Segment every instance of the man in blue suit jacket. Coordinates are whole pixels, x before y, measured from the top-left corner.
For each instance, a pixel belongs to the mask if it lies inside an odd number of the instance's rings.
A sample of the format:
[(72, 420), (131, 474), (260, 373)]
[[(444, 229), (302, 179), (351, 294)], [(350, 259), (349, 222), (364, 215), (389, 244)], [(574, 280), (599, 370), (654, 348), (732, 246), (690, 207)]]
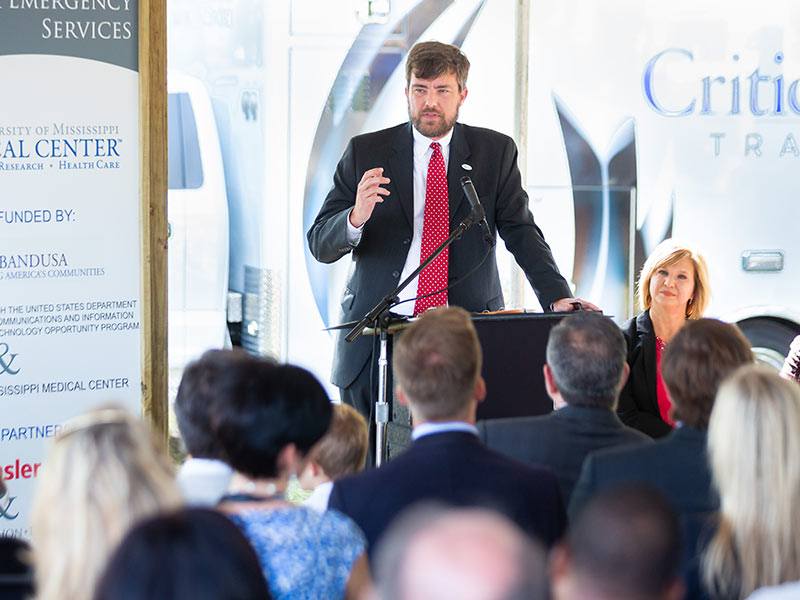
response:
[(478, 422), (480, 437), (489, 448), (530, 464), (548, 467), (558, 478), (564, 500), (568, 504), (585, 458), (590, 452), (615, 446), (646, 443), (651, 441), (648, 436), (624, 425), (615, 413), (618, 397), (628, 372), (625, 341), (621, 331), (610, 319), (594, 312), (580, 312), (562, 319), (550, 332), (546, 352), (546, 363), (543, 368), (545, 384), (556, 410), (547, 416), (500, 419)]
[(394, 366), (397, 398), (409, 407), (414, 425), (411, 447), (392, 461), (377, 469), (337, 481), (331, 494), (329, 508), (337, 509), (352, 518), (362, 528), (371, 550), (390, 524), (403, 510), (420, 501), (432, 501), (461, 506), (479, 506), (496, 510), (504, 514), (524, 530), (550, 545), (560, 538), (565, 528), (566, 518), (557, 480), (551, 472), (517, 462), (484, 447), (478, 438), (475, 422), (477, 403), (485, 397), (485, 384), (480, 375), (482, 357), (477, 335), (467, 312), (461, 308), (451, 307), (429, 311), (403, 333), (395, 349)]
[[(433, 141), (439, 142), (446, 166), (450, 230), (454, 229), (472, 210), (459, 183), (462, 175), (472, 178), (491, 232), (499, 232), (535, 290), (543, 307), (564, 311), (572, 310), (570, 288), (559, 272), (549, 248), (528, 207), (528, 197), (522, 187), (515, 143), (507, 136), (491, 130), (456, 123), (458, 112), (467, 95), (466, 81), (470, 63), (457, 47), (436, 42), (423, 42), (411, 48), (406, 65), (409, 123), (352, 138), (335, 171), (332, 188), (307, 235), (310, 252), (319, 262), (330, 263), (352, 253), (353, 266), (341, 300), (342, 322), (358, 321), (420, 264), (427, 167)], [(476, 313), (503, 309), (504, 301), (493, 248), (487, 245), (479, 228), (474, 226), (449, 248), (448, 283), (466, 278), (448, 291), (448, 303)], [(342, 399), (368, 417), (374, 391), (369, 388), (371, 341), (362, 336), (351, 343), (344, 342), (346, 331), (337, 337), (331, 380), (341, 391)], [(393, 309), (400, 314), (412, 314), (413, 301)], [(416, 280), (406, 290), (403, 300), (416, 297)]]

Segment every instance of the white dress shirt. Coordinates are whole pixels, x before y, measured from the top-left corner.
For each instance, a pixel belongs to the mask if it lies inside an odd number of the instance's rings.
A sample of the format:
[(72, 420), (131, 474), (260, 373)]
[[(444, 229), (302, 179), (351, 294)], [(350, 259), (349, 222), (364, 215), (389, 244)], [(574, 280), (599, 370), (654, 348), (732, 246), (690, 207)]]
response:
[(327, 509), (329, 500), (333, 487), (334, 482), (332, 481), (320, 483), (313, 491), (311, 495), (303, 503), (303, 505), (319, 513), (324, 513)]
[(478, 437), (480, 435), (476, 426), (466, 422), (460, 421), (451, 421), (449, 422), (427, 422), (414, 427), (411, 434), (411, 439), (416, 440), (424, 436), (448, 432), (464, 432), (473, 434)]
[[(429, 145), (434, 141), (424, 136), (412, 127), (413, 137), (413, 233), (409, 247), (407, 258), (397, 283), (401, 282), (413, 272), (420, 264), (428, 165), (433, 152)], [(418, 276), (400, 293), (399, 298), (402, 303), (392, 308), (393, 313), (409, 316), (413, 314), (415, 302), (409, 301), (417, 296), (418, 282)], [(449, 148), (453, 132), (452, 128), (444, 137), (436, 141), (440, 144), (446, 171), (448, 167), (449, 155)], [(350, 245), (357, 246), (360, 241), (363, 227), (355, 228), (347, 218), (347, 238)], [(393, 201), (392, 196), (385, 197), (385, 202)], [(376, 210), (380, 210), (380, 206), (376, 205)]]
[(218, 503), (227, 491), (233, 472), (230, 466), (219, 460), (199, 458), (189, 458), (183, 463), (178, 472), (176, 480), (184, 499), (188, 505), (196, 506), (213, 507)]

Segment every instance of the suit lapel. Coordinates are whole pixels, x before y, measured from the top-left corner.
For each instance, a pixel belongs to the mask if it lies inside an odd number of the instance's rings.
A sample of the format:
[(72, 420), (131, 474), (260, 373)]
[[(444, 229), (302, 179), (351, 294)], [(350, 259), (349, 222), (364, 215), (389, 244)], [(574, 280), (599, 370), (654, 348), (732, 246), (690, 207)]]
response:
[(464, 134), (464, 130), (462, 125), (457, 123), (454, 128), (453, 134), (450, 145), (450, 152), (447, 172), (448, 178), (449, 216), (451, 224), (451, 230), (454, 217), (460, 205), (465, 199), (465, 195), (461, 186), (460, 181), (461, 177), (465, 175), (470, 175), (470, 172), (463, 169), (462, 165), (466, 163), (471, 154), (470, 148)]
[(652, 394), (648, 396), (651, 402), (651, 406), (656, 410), (655, 414), (660, 414), (657, 397), (657, 373), (658, 369), (657, 360), (657, 354), (654, 329), (649, 314), (649, 310), (640, 314), (637, 318), (637, 327), (643, 334), (642, 350), (644, 362), (644, 370), (647, 377), (647, 385)]
[(405, 127), (400, 128), (394, 142), (388, 162), (390, 173), (386, 174), (392, 181), (398, 195), (397, 199), (409, 223), (413, 228), (413, 137), (410, 124)]

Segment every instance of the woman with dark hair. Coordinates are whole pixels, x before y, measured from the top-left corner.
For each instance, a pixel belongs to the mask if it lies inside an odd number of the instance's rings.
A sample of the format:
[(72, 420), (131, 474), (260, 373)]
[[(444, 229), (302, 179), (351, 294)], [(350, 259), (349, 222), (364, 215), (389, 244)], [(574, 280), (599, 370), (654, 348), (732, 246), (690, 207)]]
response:
[(710, 299), (709, 277), (706, 262), (701, 253), (691, 245), (670, 238), (660, 243), (646, 260), (639, 277), (637, 291), (642, 312), (623, 326), (628, 348), (629, 377), (620, 395), (617, 412), (624, 423), (655, 438), (662, 437), (672, 431), (673, 423), (670, 416), (671, 403), (661, 376), (660, 363), (664, 350), (686, 321), (702, 318)]
[(212, 412), (211, 425), (226, 461), (234, 470), (229, 491), (219, 506), (244, 532), (259, 556), (266, 579), (275, 598), (355, 598), (369, 581), (363, 534), (350, 519), (332, 510), (321, 514), (310, 509), (291, 505), (284, 496), (290, 476), (300, 471), (311, 448), (325, 433), (331, 420), (332, 408), (324, 389), (310, 373), (300, 368), (256, 359), (232, 366), (219, 380), (219, 401)]
[(271, 599), (257, 556), (245, 537), (233, 523), (218, 512), (206, 509), (187, 509), (173, 513), (157, 516), (141, 523), (130, 531), (113, 554), (99, 583), (94, 600), (240, 600), (267, 600)]

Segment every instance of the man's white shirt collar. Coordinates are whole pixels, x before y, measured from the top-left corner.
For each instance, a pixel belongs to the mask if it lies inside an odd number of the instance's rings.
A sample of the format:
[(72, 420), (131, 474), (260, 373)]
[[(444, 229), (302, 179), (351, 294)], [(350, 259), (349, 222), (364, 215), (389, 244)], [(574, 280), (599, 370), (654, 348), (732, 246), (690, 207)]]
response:
[[(413, 137), (414, 141), (414, 154), (416, 159), (419, 159), (424, 156), (426, 152), (430, 152), (430, 146), (434, 141), (439, 143), (441, 147), (441, 150), (445, 159), (449, 157), (449, 147), (453, 133), (453, 128), (442, 138), (438, 140), (433, 140), (424, 136), (412, 126)], [(447, 160), (445, 160), (445, 165), (447, 165)]]
[(462, 421), (456, 421), (452, 422), (429, 422), (421, 424), (413, 428), (411, 435), (411, 440), (416, 440), (422, 437), (429, 435), (448, 432), (464, 432), (471, 433), (478, 437), (479, 433), (476, 426)]

